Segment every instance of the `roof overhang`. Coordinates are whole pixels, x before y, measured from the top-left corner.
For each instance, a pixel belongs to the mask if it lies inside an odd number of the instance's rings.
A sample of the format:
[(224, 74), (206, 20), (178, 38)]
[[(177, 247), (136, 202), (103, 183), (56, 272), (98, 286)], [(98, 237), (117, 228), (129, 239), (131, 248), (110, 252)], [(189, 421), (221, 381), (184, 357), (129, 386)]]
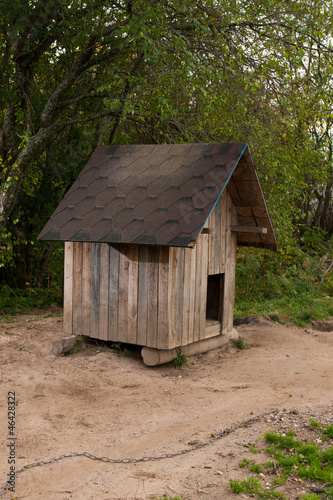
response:
[(237, 233), (238, 245), (277, 249), (276, 238), (258, 178), (246, 143), (201, 143), (197, 144), (118, 146), (99, 146), (40, 234), (38, 239), (45, 240), (126, 243), (189, 247), (194, 245), (223, 192), (227, 187), (237, 211), (238, 217)]

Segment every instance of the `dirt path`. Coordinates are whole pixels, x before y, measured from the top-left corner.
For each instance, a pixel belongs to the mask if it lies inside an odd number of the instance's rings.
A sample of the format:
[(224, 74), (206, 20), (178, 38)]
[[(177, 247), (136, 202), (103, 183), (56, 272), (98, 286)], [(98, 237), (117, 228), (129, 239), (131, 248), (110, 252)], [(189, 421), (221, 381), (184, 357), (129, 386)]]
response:
[[(7, 395), (9, 391), (16, 391), (16, 420), (15, 465), (17, 470), (25, 464), (60, 456), (75, 451), (116, 458), (155, 456), (188, 448), (204, 442), (224, 429), (256, 415), (269, 414), (211, 444), (183, 456), (157, 461), (128, 464), (110, 464), (78, 457), (27, 470), (17, 477), (15, 494), (7, 492), (2, 498), (64, 500), (80, 500), (143, 499), (179, 496), (195, 500), (203, 497), (209, 499), (237, 498), (228, 488), (229, 479), (240, 477), (246, 473), (238, 468), (239, 461), (250, 452), (244, 444), (257, 443), (268, 428), (294, 426), (299, 438), (312, 432), (307, 423), (312, 417), (327, 423), (333, 423), (333, 332), (286, 327), (261, 319), (237, 327), (240, 335), (249, 345), (249, 349), (239, 350), (231, 343), (218, 350), (190, 358), (189, 365), (177, 370), (168, 366), (149, 368), (143, 364), (139, 352), (134, 350), (121, 355), (96, 345), (83, 346), (79, 352), (63, 357), (52, 356), (52, 341), (62, 336), (62, 322), (58, 317), (18, 316), (14, 322), (2, 322), (0, 334), (0, 472), (0, 491), (5, 483), (10, 466), (8, 462)], [(289, 484), (288, 498), (296, 498), (303, 486)]]

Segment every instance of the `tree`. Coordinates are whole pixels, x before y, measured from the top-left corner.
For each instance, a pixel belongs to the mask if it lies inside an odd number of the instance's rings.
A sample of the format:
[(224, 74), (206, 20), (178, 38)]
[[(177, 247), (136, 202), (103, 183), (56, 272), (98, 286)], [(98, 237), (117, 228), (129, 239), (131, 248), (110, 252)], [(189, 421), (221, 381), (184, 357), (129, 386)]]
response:
[[(314, 61), (331, 60), (330, 29), (332, 22), (332, 8), (330, 3), (299, 0), (232, 1), (195, 0), (113, 0), (71, 0), (2, 0), (0, 7), (0, 26), (1, 76), (0, 155), (1, 161), (0, 230), (4, 228), (14, 208), (20, 188), (28, 173), (43, 162), (43, 156), (51, 146), (59, 149), (75, 129), (89, 136), (90, 142), (86, 149), (87, 157), (99, 142), (172, 142), (188, 140), (247, 140), (266, 149), (262, 139), (258, 142), (253, 132), (265, 134), (265, 123), (271, 123), (270, 113), (279, 113), (274, 124), (291, 128), (293, 118), (291, 110), (295, 88), (299, 95), (303, 91), (298, 83), (314, 77), (307, 74), (305, 64), (315, 67)], [(328, 83), (331, 73), (327, 69), (325, 77)], [(312, 121), (312, 126), (317, 133), (316, 122)]]

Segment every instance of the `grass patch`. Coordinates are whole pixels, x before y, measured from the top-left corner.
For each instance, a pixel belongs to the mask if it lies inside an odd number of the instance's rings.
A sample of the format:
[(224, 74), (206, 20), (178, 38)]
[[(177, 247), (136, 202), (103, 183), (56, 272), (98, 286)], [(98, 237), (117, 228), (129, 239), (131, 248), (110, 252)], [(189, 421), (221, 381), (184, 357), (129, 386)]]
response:
[[(253, 249), (243, 249), (237, 258), (236, 273), (236, 290), (235, 317), (242, 317), (256, 315), (260, 315), (282, 324), (295, 324), (299, 326), (304, 326), (312, 320), (325, 320), (333, 316), (333, 273), (327, 273), (323, 281), (325, 269), (321, 264), (320, 255), (308, 255), (298, 248), (294, 248), (291, 255), (284, 248), (277, 254), (269, 254), (263, 250)], [(302, 263), (308, 259), (312, 264), (308, 269), (303, 269)]]
[(320, 429), (321, 425), (321, 424), (314, 419), (311, 419), (310, 421), (310, 425), (313, 427)]
[(187, 365), (188, 361), (188, 359), (181, 349), (179, 349), (178, 352), (177, 357), (172, 360), (169, 366), (171, 367), (178, 368), (182, 367), (183, 365)]
[(323, 437), (325, 440), (332, 439), (333, 439), (333, 425), (328, 425), (323, 431)]
[(155, 500), (184, 500), (183, 497), (178, 496), (174, 497), (170, 497), (162, 496), (164, 497), (160, 497), (157, 499)]
[(248, 344), (240, 337), (238, 338), (232, 339), (232, 341), (234, 344), (234, 345), (240, 349), (246, 349), (248, 348)]
[(249, 450), (250, 452), (255, 454), (259, 453), (259, 449), (258, 449), (252, 445), (249, 445)]
[(12, 316), (18, 314), (27, 313), (31, 311), (31, 309), (46, 309), (52, 306), (61, 307), (63, 299), (62, 294), (62, 289), (58, 288), (46, 288), (24, 289), (26, 290), (12, 288), (7, 285), (0, 286), (0, 310), (4, 315), (8, 314)]
[[(242, 481), (230, 480), (230, 487), (233, 492), (249, 494), (259, 499), (279, 498), (285, 499), (284, 495), (273, 488), (279, 485), (283, 485), (290, 476), (295, 482), (299, 481), (305, 489), (307, 484), (320, 492), (320, 496), (316, 493), (309, 492), (306, 496), (299, 496), (299, 500), (333, 500), (333, 447), (320, 447), (319, 443), (309, 442), (302, 442), (294, 437), (294, 432), (291, 431), (285, 434), (281, 434), (269, 431), (265, 433), (264, 438), (268, 446), (265, 451), (270, 457), (266, 463), (258, 464), (245, 458), (238, 465), (244, 467), (257, 474), (266, 473), (265, 487), (257, 477), (250, 477)], [(333, 426), (328, 426), (321, 430), (322, 439), (333, 439)], [(267, 486), (267, 478), (269, 474), (276, 477), (271, 481), (271, 486)], [(319, 422), (315, 421), (311, 424), (318, 429), (323, 428)]]

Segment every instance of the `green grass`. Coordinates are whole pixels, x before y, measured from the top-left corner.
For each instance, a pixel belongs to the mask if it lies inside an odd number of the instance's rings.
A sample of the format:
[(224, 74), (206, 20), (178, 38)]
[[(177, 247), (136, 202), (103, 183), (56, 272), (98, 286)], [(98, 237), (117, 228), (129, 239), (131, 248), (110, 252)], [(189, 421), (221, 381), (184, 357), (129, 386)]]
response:
[(255, 454), (259, 453), (259, 449), (253, 446), (254, 445), (249, 445), (249, 450), (250, 452)]
[(314, 419), (311, 419), (310, 421), (310, 425), (314, 427), (319, 429), (321, 426), (321, 424)]
[(181, 349), (179, 349), (178, 352), (177, 357), (172, 360), (169, 366), (171, 367), (178, 368), (179, 368), (188, 363), (188, 359), (186, 355), (183, 353)]
[[(268, 446), (265, 451), (271, 457), (264, 464), (258, 464), (245, 458), (239, 463), (240, 467), (248, 469), (257, 474), (266, 473), (265, 487), (257, 477), (250, 477), (242, 481), (230, 480), (230, 488), (235, 493), (244, 493), (253, 495), (260, 500), (275, 498), (286, 499), (282, 493), (275, 490), (274, 486), (283, 485), (289, 477), (301, 480), (303, 485), (315, 485), (324, 491), (319, 496), (315, 493), (311, 493), (298, 497), (302, 500), (333, 500), (333, 447), (321, 446), (316, 442), (302, 442), (294, 437), (293, 431), (282, 434), (269, 431), (263, 435)], [(323, 428), (319, 422), (315, 421), (311, 424), (321, 431), (322, 440), (333, 440), (333, 425)], [(268, 475), (276, 476), (271, 482), (271, 486), (267, 488)]]
[(261, 481), (257, 478), (253, 477), (248, 477), (250, 478), (240, 481), (230, 480), (229, 484), (231, 491), (237, 494), (245, 493), (251, 495), (255, 495), (258, 499), (262, 500), (269, 499), (277, 499), (286, 500), (286, 497), (281, 493), (274, 490), (266, 490), (263, 485)]
[(155, 500), (184, 500), (183, 497), (178, 496), (174, 497), (170, 497), (162, 496), (164, 497), (160, 497), (157, 499)]
[(333, 439), (333, 425), (330, 425), (326, 427), (323, 432), (323, 437), (325, 440), (329, 439)]
[(240, 349), (246, 349), (248, 348), (248, 344), (240, 337), (238, 338), (232, 339), (232, 341), (234, 344), (234, 345)]
[(12, 315), (29, 312), (33, 309), (46, 309), (52, 306), (62, 307), (62, 290), (59, 288), (39, 288), (31, 289), (31, 288), (24, 290), (12, 288), (6, 285), (0, 286), (0, 310), (3, 315), (9, 314)]
[[(291, 256), (282, 249), (280, 253), (274, 254), (254, 249), (242, 249), (237, 261), (236, 270), (236, 286), (235, 317), (242, 317), (256, 315), (260, 315), (282, 324), (289, 323), (304, 326), (312, 320), (325, 320), (333, 316), (333, 278), (332, 273), (328, 273), (322, 282), (324, 270), (320, 265), (320, 255), (309, 255), (297, 248), (293, 248)], [(312, 263), (309, 269), (303, 269), (302, 264), (308, 258)]]

